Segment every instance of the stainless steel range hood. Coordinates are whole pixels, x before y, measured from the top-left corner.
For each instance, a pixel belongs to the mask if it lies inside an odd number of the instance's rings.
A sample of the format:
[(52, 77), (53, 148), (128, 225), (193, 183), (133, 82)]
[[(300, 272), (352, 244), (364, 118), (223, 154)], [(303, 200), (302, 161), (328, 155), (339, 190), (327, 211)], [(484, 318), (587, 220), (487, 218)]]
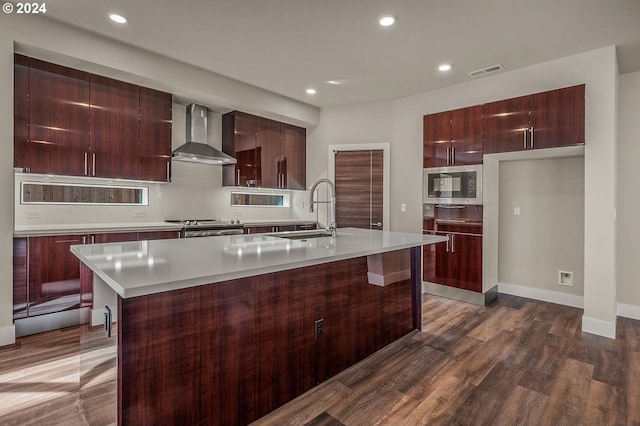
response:
[(177, 161), (190, 162), (204, 164), (220, 165), (235, 164), (236, 159), (207, 144), (207, 115), (208, 111), (206, 107), (194, 104), (187, 105), (186, 132), (186, 139), (187, 143), (179, 147), (172, 152), (172, 158)]

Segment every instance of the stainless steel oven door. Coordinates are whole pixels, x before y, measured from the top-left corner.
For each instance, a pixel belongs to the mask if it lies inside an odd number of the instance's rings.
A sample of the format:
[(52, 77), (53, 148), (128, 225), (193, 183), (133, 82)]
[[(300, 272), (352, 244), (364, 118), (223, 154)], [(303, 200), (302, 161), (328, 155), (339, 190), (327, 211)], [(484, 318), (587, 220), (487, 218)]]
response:
[(423, 203), (434, 204), (467, 204), (482, 205), (482, 165), (466, 165), (464, 166), (457, 166), (423, 169)]

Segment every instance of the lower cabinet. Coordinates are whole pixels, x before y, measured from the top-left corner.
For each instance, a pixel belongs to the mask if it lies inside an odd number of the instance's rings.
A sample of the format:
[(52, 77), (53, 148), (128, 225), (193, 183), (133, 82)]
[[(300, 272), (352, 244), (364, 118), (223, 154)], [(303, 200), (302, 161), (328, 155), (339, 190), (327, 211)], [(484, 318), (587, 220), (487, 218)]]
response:
[[(440, 211), (436, 208), (435, 217), (425, 221), (423, 234), (440, 235), (449, 238), (446, 242), (425, 246), (423, 250), (423, 280), (434, 283), (482, 293), (482, 210), (469, 206), (463, 208), (455, 209), (456, 216), (452, 218), (452, 212), (445, 210)], [(474, 216), (465, 218), (465, 215)]]
[(19, 319), (53, 313), (90, 306), (91, 296), (91, 288), (81, 288), (81, 275), (87, 272), (82, 271), (78, 260), (70, 251), (70, 246), (88, 243), (135, 241), (143, 239), (179, 238), (179, 231), (103, 233), (98, 234), (42, 236), (14, 238), (13, 275), (13, 319)]

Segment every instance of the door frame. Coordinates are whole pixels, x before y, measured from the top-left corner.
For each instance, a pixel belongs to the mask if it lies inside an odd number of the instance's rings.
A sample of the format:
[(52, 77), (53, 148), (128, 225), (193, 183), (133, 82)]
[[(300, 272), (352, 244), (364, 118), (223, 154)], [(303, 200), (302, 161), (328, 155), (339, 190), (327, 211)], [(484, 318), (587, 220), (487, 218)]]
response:
[(328, 146), (328, 177), (335, 183), (335, 152), (342, 151), (360, 151), (383, 150), (383, 229), (389, 231), (390, 221), (390, 143), (364, 143), (362, 144), (337, 144)]

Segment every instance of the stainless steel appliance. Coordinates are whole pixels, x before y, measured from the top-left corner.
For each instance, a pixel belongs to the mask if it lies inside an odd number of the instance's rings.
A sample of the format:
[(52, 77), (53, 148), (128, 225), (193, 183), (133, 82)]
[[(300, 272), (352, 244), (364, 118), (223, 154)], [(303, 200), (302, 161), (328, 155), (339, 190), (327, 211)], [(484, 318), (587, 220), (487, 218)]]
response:
[(463, 166), (455, 166), (423, 169), (423, 203), (438, 204), (463, 204), (482, 205), (482, 176), (483, 172), (482, 165), (467, 165)]
[(168, 220), (165, 222), (176, 223), (182, 225), (182, 238), (200, 237), (226, 235), (235, 235), (244, 233), (244, 228), (239, 220), (227, 220), (227, 221), (219, 219), (188, 219), (184, 220)]

